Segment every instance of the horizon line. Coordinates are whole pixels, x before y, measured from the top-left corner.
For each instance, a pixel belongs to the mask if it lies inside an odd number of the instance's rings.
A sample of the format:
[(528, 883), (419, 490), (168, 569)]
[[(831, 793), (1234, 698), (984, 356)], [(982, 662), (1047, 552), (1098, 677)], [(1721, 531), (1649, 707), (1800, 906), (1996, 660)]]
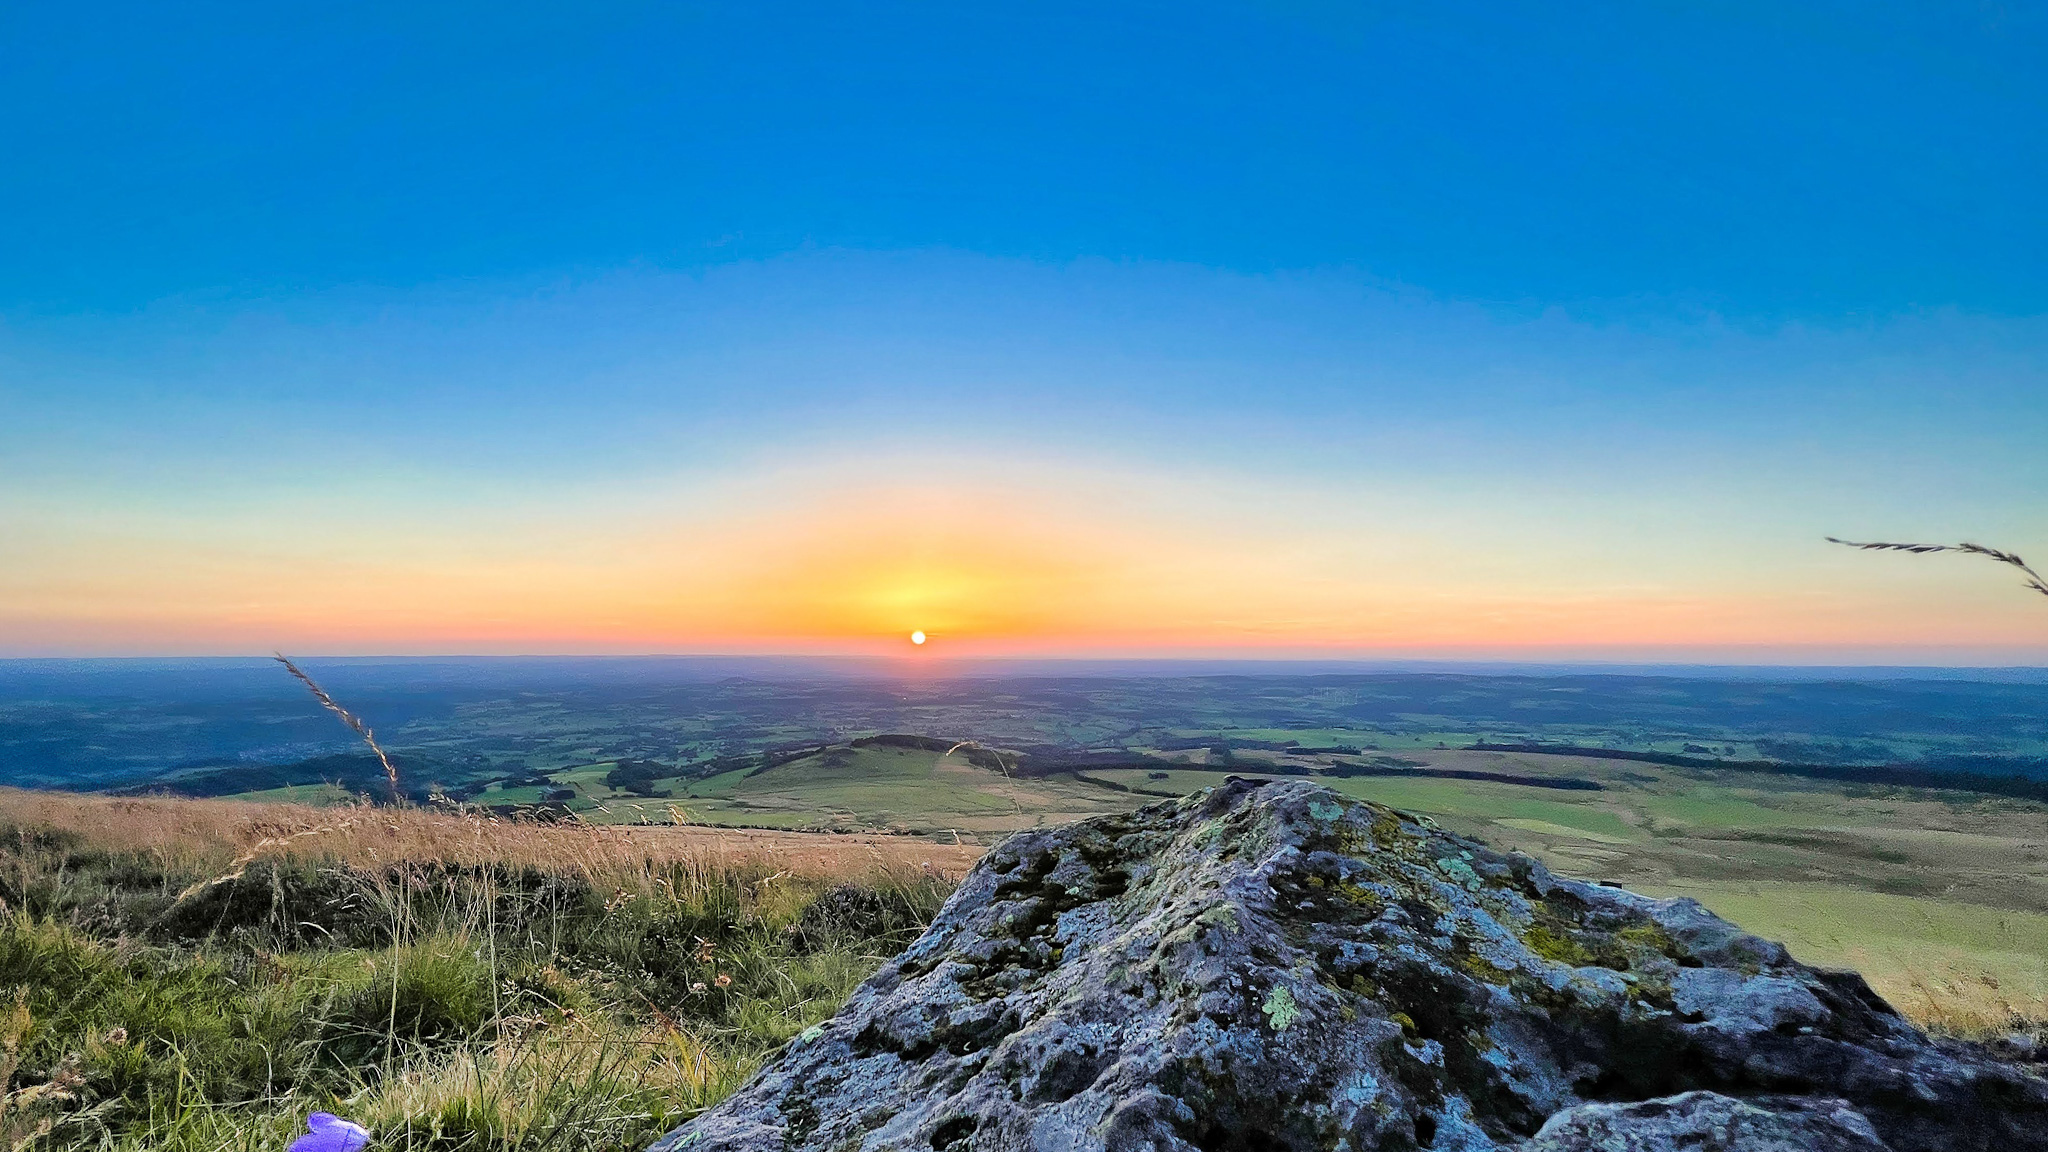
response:
[[(907, 672), (934, 672), (950, 668), (1009, 666), (1311, 666), (1360, 669), (1425, 667), (1478, 668), (1689, 669), (1704, 671), (2048, 672), (2048, 656), (2033, 662), (1969, 663), (1815, 660), (1750, 661), (1673, 658), (1559, 657), (1323, 656), (1149, 656), (988, 656), (775, 653), (610, 652), (446, 653), (341, 653), (296, 655), (293, 659), (328, 663), (523, 662), (587, 661), (606, 662), (664, 661), (876, 666)], [(17, 665), (184, 663), (270, 663), (274, 658), (264, 654), (0, 654), (0, 666)]]

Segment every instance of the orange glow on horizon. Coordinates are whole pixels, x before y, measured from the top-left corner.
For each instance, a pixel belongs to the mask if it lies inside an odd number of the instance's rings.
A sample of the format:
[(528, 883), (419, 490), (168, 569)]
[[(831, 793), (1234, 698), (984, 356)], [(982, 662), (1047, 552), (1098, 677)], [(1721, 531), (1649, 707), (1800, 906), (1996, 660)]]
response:
[[(347, 548), (268, 537), (202, 549), (115, 538), (0, 587), (0, 648), (13, 651), (235, 652), (769, 652), (965, 658), (1005, 656), (1404, 655), (1493, 658), (1579, 652), (1905, 647), (2048, 651), (2048, 616), (2002, 587), (1976, 588), (1933, 566), (1885, 565), (1815, 549), (1829, 579), (1763, 581), (1735, 570), (1605, 576), (1623, 561), (1524, 550), (1513, 561), (1405, 525), (1377, 531), (1319, 524), (1262, 505), (1240, 517), (1114, 504), (1092, 492), (872, 484), (735, 502), (732, 511), (592, 524), (569, 517), (516, 538), (471, 539), (430, 529)], [(919, 638), (945, 638), (941, 657)]]

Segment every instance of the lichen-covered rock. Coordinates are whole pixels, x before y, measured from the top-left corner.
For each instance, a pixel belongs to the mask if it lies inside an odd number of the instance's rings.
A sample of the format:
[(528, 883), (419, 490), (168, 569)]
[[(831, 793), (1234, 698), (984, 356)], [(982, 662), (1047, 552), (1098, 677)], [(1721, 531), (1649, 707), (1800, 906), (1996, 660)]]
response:
[(1633, 1104), (1587, 1104), (1552, 1117), (1523, 1152), (1887, 1152), (1866, 1118), (1840, 1099), (1784, 1098), (1768, 1097), (1746, 1101), (1710, 1092), (1699, 1091)]
[[(987, 854), (924, 935), (856, 992), (835, 1019), (797, 1039), (734, 1096), (659, 1142), (657, 1152), (1104, 1150), (1114, 1152), (1436, 1149), (1457, 1152), (1523, 1147), (1546, 1126), (1547, 1149), (1767, 1148), (1806, 1131), (1805, 1152), (1859, 1145), (1908, 1152), (2048, 1151), (2048, 1085), (2034, 1068), (1921, 1036), (1852, 974), (1811, 969), (1699, 907), (1556, 878), (1528, 857), (1501, 854), (1385, 808), (1347, 799), (1309, 782), (1232, 781), (1181, 801), (1014, 837)], [(1656, 1143), (1693, 1122), (1733, 1143)]]

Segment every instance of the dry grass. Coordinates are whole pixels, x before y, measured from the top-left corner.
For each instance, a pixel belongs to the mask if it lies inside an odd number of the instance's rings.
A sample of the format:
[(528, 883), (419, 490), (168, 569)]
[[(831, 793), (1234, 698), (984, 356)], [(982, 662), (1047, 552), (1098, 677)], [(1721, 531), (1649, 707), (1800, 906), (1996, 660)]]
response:
[(2030, 566), (2017, 554), (1969, 542), (1946, 545), (1900, 542), (1860, 542), (1844, 540), (1830, 536), (1825, 538), (1829, 542), (1861, 550), (1892, 551), (1914, 554), (1922, 554), (1950, 552), (1981, 556), (2017, 569), (2023, 574), (2025, 587), (2048, 596), (2048, 580)]
[(1989, 1040), (2018, 1035), (2040, 1040), (2048, 1037), (2048, 1001), (2016, 997), (2001, 988), (1999, 982), (1981, 972), (1944, 970), (1937, 972), (1909, 972), (1892, 987), (1877, 986), (1877, 990), (1919, 1027), (1933, 1034), (1979, 1040)]
[(124, 798), (0, 788), (0, 825), (74, 832), (89, 842), (152, 855), (170, 869), (197, 875), (230, 873), (258, 859), (334, 862), (365, 868), (408, 863), (496, 864), (580, 875), (603, 887), (634, 885), (657, 869), (683, 864), (730, 872), (760, 870), (835, 881), (859, 880), (928, 869), (957, 880), (977, 860), (982, 848), (877, 834), (813, 834), (673, 825), (639, 826), (519, 821), (472, 813), (357, 805), (322, 807), (284, 803), (168, 798)]
[(321, 705), (361, 738), (375, 755), (384, 771), (392, 800), (397, 802), (402, 795), (397, 769), (383, 747), (377, 741), (372, 730), (365, 722), (342, 706), (320, 685), (292, 661), (280, 652), (273, 657), (292, 676), (301, 682)]
[(73, 1059), (59, 1066), (54, 1075), (39, 1083), (15, 1087), (21, 1047), (31, 1025), (25, 994), (18, 991), (9, 1007), (0, 1013), (0, 1151), (17, 1152), (46, 1136), (56, 1124), (65, 1105), (71, 1103), (81, 1082)]
[[(553, 1129), (566, 1125), (655, 1116), (678, 1107), (694, 1113), (737, 1089), (740, 1076), (731, 1061), (718, 1059), (697, 1037), (675, 1028), (626, 1026), (613, 1022), (572, 1020), (553, 1032), (510, 1030), (489, 1047), (463, 1049), (451, 1059), (421, 1059), (369, 1091), (357, 1115), (391, 1146), (432, 1146), (444, 1137), (450, 1122), (505, 1147), (552, 1144)], [(613, 1115), (595, 1116), (574, 1106), (579, 1098), (599, 1105)], [(615, 1115), (629, 1109), (632, 1117)]]

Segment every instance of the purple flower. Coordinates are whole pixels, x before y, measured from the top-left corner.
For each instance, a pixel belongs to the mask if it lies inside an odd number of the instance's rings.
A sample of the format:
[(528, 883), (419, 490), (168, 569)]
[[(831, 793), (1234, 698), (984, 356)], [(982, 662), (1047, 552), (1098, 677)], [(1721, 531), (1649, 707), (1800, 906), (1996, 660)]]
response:
[(311, 1113), (307, 1120), (309, 1133), (298, 1137), (289, 1147), (288, 1152), (359, 1152), (369, 1143), (370, 1133), (361, 1126), (325, 1112)]

